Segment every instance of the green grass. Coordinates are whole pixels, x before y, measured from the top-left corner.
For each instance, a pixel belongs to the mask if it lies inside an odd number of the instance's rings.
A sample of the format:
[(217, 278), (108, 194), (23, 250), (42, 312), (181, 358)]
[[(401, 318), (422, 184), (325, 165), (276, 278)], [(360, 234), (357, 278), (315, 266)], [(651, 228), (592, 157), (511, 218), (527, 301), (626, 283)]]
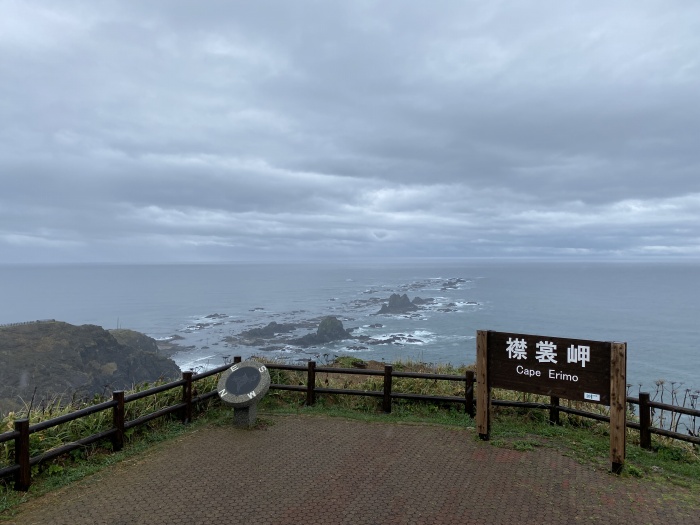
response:
[(319, 403), (313, 406), (306, 406), (294, 403), (286, 405), (277, 403), (273, 404), (262, 402), (259, 411), (259, 415), (307, 415), (333, 417), (370, 422), (414, 423), (461, 427), (461, 428), (474, 427), (474, 421), (462, 410), (455, 409), (431, 410), (427, 407), (419, 408), (394, 404), (390, 414), (385, 414), (375, 407), (375, 410), (359, 410), (338, 405), (326, 405)]
[(362, 367), (367, 363), (363, 360), (355, 357), (349, 356), (342, 356), (335, 359), (333, 366), (345, 368)]

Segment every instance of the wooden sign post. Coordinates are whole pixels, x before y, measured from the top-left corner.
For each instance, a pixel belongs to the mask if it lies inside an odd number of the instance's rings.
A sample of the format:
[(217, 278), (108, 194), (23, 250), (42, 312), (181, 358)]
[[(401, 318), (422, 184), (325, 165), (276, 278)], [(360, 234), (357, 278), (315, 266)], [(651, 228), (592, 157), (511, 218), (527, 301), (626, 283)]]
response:
[(624, 465), (626, 437), (626, 343), (615, 343), (488, 331), (477, 331), (477, 430), (481, 439), (488, 440), (490, 432), (491, 388), (500, 388), (606, 405), (610, 406), (610, 459), (613, 472), (619, 473)]

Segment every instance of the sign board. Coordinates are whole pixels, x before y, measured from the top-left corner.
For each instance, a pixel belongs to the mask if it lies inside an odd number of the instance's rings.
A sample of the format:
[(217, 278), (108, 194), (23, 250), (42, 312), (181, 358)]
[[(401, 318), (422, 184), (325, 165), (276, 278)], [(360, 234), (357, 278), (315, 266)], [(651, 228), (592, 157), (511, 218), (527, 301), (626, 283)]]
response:
[(491, 418), (491, 388), (495, 387), (579, 401), (604, 404), (610, 407), (610, 458), (613, 472), (619, 473), (624, 462), (626, 442), (626, 343), (609, 342), (487, 331), (477, 331), (477, 405), (476, 420), (479, 436), (483, 439), (489, 439)]
[(488, 343), (488, 364), (490, 387), (500, 388), (608, 405), (610, 400), (610, 371), (612, 343), (595, 341), (497, 332), (489, 332)]

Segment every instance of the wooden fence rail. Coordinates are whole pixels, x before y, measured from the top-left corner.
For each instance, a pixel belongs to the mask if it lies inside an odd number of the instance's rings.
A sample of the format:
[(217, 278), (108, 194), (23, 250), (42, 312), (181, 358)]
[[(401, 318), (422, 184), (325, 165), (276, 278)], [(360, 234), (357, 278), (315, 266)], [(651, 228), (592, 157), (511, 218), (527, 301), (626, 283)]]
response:
[[(0, 469), (0, 479), (14, 476), (14, 489), (27, 491), (31, 483), (31, 467), (101, 440), (110, 439), (114, 451), (122, 450), (125, 431), (169, 414), (177, 414), (183, 423), (191, 422), (194, 407), (206, 400), (219, 397), (216, 389), (195, 396), (193, 387), (196, 382), (223, 372), (231, 366), (227, 364), (199, 374), (190, 371), (182, 373), (182, 379), (128, 395), (121, 391), (114, 391), (112, 400), (87, 407), (68, 414), (30, 425), (29, 419), (19, 419), (14, 422), (14, 430), (0, 434), (0, 444), (14, 440), (14, 464)], [(475, 379), (473, 371), (466, 371), (464, 375), (452, 375), (394, 371), (392, 365), (385, 365), (384, 370), (351, 369), (328, 367), (316, 367), (314, 360), (305, 365), (266, 364), (269, 370), (306, 372), (306, 385), (270, 384), (270, 390), (297, 391), (306, 394), (306, 404), (314, 405), (317, 394), (357, 395), (382, 398), (382, 411), (390, 413), (393, 399), (405, 399), (437, 403), (454, 403), (464, 405), (465, 411), (474, 416), (475, 402), (474, 393)], [(30, 456), (30, 435), (93, 414), (112, 409), (112, 427), (108, 429), (60, 446), (35, 456)], [(657, 409), (700, 418), (700, 410), (692, 409), (650, 401), (648, 393), (640, 393), (640, 398), (627, 398), (630, 405), (637, 404), (640, 408), (640, 423), (629, 421), (626, 427), (640, 430), (640, 446), (651, 449), (651, 433), (700, 445), (700, 437), (652, 427), (651, 411)], [(452, 381), (464, 383), (465, 396), (439, 396), (398, 392), (393, 391), (393, 378), (405, 378)], [(382, 390), (370, 391), (317, 387), (316, 375), (320, 373), (325, 373), (382, 377)], [(560, 412), (608, 422), (610, 417), (560, 405), (558, 397), (550, 397), (550, 403), (525, 402), (502, 400), (492, 400), (492, 405), (525, 408), (548, 409), (550, 422), (558, 425)], [(173, 405), (162, 408), (128, 421), (125, 417), (126, 407), (130, 402), (182, 387), (182, 401)], [(234, 357), (234, 363), (240, 362), (241, 357)]]

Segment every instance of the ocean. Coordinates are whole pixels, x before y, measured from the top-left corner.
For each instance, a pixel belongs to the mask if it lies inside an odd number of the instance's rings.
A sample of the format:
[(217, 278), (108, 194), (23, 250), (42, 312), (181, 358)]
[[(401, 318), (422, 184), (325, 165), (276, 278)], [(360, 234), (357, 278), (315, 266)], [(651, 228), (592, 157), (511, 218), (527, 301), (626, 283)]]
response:
[[(409, 360), (436, 363), (469, 364), (475, 362), (476, 330), (492, 330), (559, 337), (628, 342), (628, 382), (634, 395), (640, 388), (653, 392), (659, 379), (684, 388), (700, 389), (700, 263), (520, 262), (400, 260), (383, 262), (309, 263), (114, 265), (0, 265), (0, 324), (46, 319), (137, 330), (160, 340), (173, 340), (182, 348), (172, 356), (181, 369), (201, 370), (221, 365), (235, 355), (260, 355), (297, 362), (313, 359), (323, 364), (339, 354), (383, 361)], [(310, 348), (287, 345), (246, 346), (237, 341), (240, 332), (275, 322), (302, 325), (290, 336), (309, 334), (322, 316), (336, 315), (354, 334), (370, 336), (372, 345), (348, 341)], [(392, 293), (435, 299), (419, 311), (408, 315), (375, 315)]]

